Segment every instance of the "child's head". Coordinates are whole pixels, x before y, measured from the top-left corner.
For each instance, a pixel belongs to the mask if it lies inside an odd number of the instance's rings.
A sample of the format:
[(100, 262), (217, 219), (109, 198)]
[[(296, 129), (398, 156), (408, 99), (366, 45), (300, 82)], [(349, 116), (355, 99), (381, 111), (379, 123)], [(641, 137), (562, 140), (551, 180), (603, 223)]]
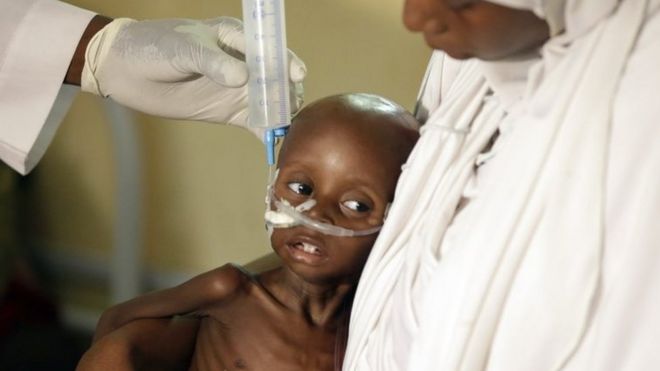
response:
[[(418, 137), (418, 123), (411, 114), (398, 105), (378, 96), (365, 94), (346, 94), (324, 98), (307, 106), (295, 117), (280, 152), (278, 162), (279, 174), (273, 186), (274, 199), (284, 199), (294, 207), (312, 199), (313, 206), (304, 213), (313, 220), (350, 230), (363, 231), (382, 225), (388, 205), (393, 200), (395, 188), (401, 169)], [(272, 245), (287, 267), (309, 281), (323, 282), (354, 281), (358, 276), (378, 233), (357, 237), (332, 236), (301, 225), (289, 228), (275, 228), (271, 238)]]

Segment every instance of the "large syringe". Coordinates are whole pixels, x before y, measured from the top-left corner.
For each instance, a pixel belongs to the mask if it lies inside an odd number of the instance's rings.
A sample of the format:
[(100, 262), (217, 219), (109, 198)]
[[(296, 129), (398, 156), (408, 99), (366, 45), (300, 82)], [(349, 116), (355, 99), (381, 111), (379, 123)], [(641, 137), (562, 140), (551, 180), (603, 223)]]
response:
[(273, 165), (276, 138), (285, 136), (290, 123), (289, 77), (285, 24), (284, 0), (242, 0), (244, 30), (246, 42), (246, 62), (249, 70), (248, 93), (248, 126), (255, 128), (265, 128), (265, 141), (268, 165)]

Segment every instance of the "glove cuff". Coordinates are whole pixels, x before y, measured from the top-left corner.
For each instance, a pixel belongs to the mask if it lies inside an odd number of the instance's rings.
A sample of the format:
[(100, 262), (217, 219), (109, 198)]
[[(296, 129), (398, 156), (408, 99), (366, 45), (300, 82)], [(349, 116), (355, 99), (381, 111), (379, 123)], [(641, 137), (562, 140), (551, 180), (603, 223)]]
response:
[(85, 53), (85, 61), (81, 77), (81, 90), (86, 92), (105, 97), (109, 96), (103, 90), (103, 85), (100, 79), (100, 71), (103, 66), (103, 62), (109, 53), (115, 39), (124, 26), (136, 21), (128, 18), (117, 18), (96, 33), (88, 43)]

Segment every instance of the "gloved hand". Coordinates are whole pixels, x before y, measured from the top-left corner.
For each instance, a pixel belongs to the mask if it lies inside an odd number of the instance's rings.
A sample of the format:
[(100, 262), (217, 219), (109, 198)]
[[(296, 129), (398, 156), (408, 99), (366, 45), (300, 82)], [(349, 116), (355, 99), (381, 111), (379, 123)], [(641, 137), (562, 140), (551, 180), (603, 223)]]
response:
[[(231, 124), (245, 127), (247, 123), (247, 65), (243, 62), (245, 46), (242, 22), (235, 18), (221, 17), (215, 19), (200, 21), (184, 19), (172, 19), (137, 21), (130, 19), (116, 19), (107, 25), (92, 38), (87, 47), (81, 81), (82, 90), (113, 99), (121, 104), (146, 113), (167, 118), (196, 120)], [(302, 84), (306, 71), (304, 63), (289, 51), (292, 113), (302, 106)], [(259, 136), (263, 131), (252, 131)]]

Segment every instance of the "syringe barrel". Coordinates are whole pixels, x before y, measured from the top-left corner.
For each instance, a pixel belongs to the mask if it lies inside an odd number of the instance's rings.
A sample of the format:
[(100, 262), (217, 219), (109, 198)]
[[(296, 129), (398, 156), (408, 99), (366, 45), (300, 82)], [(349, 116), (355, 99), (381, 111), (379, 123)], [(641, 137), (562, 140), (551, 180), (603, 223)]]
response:
[(284, 0), (242, 0), (244, 29), (246, 42), (246, 62), (249, 70), (248, 93), (248, 123), (249, 127), (267, 128), (271, 129), (288, 126), (290, 122), (289, 78), (285, 23)]

